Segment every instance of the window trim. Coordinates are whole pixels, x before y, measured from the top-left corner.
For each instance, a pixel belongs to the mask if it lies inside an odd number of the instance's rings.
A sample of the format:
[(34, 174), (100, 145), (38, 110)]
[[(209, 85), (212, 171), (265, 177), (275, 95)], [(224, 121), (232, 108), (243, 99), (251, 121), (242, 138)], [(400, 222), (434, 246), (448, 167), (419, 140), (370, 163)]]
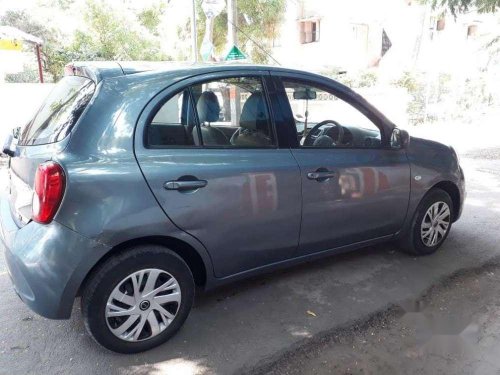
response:
[(290, 148), (299, 149), (313, 149), (346, 150), (350, 149), (355, 150), (368, 150), (395, 149), (390, 147), (390, 136), (393, 130), (396, 126), (389, 120), (385, 116), (362, 97), (351, 89), (335, 81), (323, 76), (283, 72), (270, 72), (273, 78), (275, 83), (277, 93), (284, 99), (279, 102), (285, 102), (285, 107), (281, 109), (290, 127), (296, 132), (295, 124), (292, 124), (293, 114), (285, 89), (283, 81), (290, 81), (301, 84), (309, 85), (330, 93), (360, 112), (365, 116), (380, 130), (381, 136), (381, 144), (377, 147), (340, 147), (336, 148), (332, 147), (302, 147), (297, 139), (290, 142)]
[[(256, 71), (254, 72), (247, 72), (229, 71), (227, 72), (222, 72), (216, 75), (209, 74), (202, 77), (193, 77), (194, 80), (188, 79), (189, 83), (185, 83), (167, 94), (156, 103), (149, 112), (143, 125), (143, 129), (142, 146), (146, 149), (212, 149), (235, 150), (241, 149), (248, 150), (266, 150), (279, 148), (278, 136), (274, 118), (274, 114), (268, 88), (269, 72)], [(271, 130), (273, 145), (261, 147), (250, 147), (227, 145), (204, 145), (201, 130), (200, 124), (192, 90), (192, 86), (201, 85), (205, 83), (234, 78), (243, 78), (246, 77), (260, 79), (269, 115), (269, 123)], [(147, 130), (155, 116), (165, 103), (166, 103), (176, 95), (185, 90), (189, 91), (189, 98), (193, 106), (194, 117), (199, 138), (201, 141), (201, 145), (150, 145), (147, 140)]]

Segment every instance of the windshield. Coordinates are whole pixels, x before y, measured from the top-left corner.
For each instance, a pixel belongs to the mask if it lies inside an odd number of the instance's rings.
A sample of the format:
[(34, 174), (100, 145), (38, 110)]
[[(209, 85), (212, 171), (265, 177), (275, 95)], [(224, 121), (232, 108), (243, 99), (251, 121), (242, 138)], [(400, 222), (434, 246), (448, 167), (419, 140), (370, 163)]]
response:
[(78, 119), (93, 95), (95, 88), (95, 83), (86, 78), (77, 76), (68, 76), (61, 79), (49, 95), (40, 109), (35, 116), (22, 132), (21, 138), (19, 143), (22, 145), (36, 145), (52, 143), (62, 140), (69, 132)]

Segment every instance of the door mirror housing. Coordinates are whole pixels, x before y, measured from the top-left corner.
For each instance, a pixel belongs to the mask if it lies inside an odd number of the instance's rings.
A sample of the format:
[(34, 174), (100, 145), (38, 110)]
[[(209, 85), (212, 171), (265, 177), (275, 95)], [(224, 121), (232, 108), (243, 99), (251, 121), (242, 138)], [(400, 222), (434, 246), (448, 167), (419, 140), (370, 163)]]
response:
[(398, 128), (394, 128), (391, 137), (390, 142), (391, 148), (402, 149), (407, 149), (410, 141), (410, 137), (409, 133), (405, 130), (400, 129)]
[(2, 149), (2, 153), (11, 157), (14, 157), (15, 155), (15, 150), (16, 148), (14, 143), (14, 139), (15, 139), (13, 134), (8, 134), (5, 139), (4, 142)]

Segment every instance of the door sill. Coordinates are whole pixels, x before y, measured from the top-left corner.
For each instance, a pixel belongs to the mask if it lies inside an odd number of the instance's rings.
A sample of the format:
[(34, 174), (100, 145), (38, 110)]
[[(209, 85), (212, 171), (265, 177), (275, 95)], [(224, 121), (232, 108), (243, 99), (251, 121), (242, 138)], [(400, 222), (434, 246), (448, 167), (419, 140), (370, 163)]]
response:
[(221, 278), (215, 278), (204, 288), (207, 290), (226, 284), (260, 274), (270, 272), (278, 269), (285, 268), (308, 261), (319, 259), (333, 255), (341, 254), (372, 245), (389, 241), (394, 238), (394, 234), (393, 234), (358, 242), (351, 244), (338, 247), (300, 256), (285, 260), (258, 267)]

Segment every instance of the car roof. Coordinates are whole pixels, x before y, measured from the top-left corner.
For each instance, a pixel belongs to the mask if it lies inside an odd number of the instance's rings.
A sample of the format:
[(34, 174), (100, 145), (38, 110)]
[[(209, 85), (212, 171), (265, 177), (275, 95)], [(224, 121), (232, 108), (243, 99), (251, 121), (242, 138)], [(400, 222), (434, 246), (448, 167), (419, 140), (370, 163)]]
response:
[(181, 74), (191, 71), (195, 74), (201, 74), (205, 72), (212, 72), (234, 70), (262, 70), (303, 73), (309, 73), (304, 71), (267, 65), (262, 65), (242, 63), (203, 63), (175, 62), (121, 61), (79, 61), (66, 64), (65, 71), (65, 75), (76, 75), (88, 77), (97, 83), (104, 79), (130, 75), (138, 73), (149, 72), (148, 76), (160, 75), (166, 72), (172, 73), (177, 71)]

